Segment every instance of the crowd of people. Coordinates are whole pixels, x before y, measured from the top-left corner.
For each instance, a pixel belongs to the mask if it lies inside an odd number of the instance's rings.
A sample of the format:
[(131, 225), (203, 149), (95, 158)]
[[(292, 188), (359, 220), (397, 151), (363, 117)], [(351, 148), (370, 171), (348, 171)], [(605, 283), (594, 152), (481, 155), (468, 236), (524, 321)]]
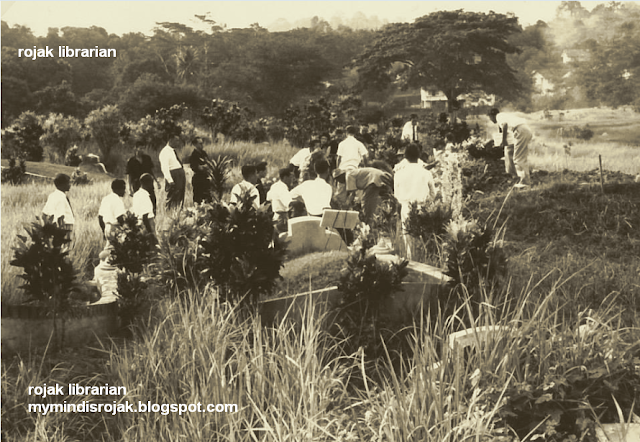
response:
[[(326, 132), (313, 136), (307, 147), (300, 149), (278, 173), (279, 180), (270, 186), (265, 183), (268, 163), (264, 161), (241, 165), (242, 180), (233, 186), (229, 200), (231, 206), (237, 205), (248, 196), (256, 209), (266, 203), (270, 204), (276, 229), (279, 233), (286, 232), (289, 218), (306, 215), (321, 217), (325, 209), (360, 210), (363, 222), (370, 224), (378, 207), (386, 196), (393, 195), (399, 204), (400, 220), (403, 226), (409, 215), (411, 204), (432, 200), (436, 195), (436, 186), (429, 165), (420, 158), (422, 153), (417, 117), (414, 113), (403, 127), (400, 137), (405, 149), (399, 153), (403, 158), (392, 169), (386, 162), (373, 160), (371, 135), (355, 126), (335, 130), (333, 135)], [(127, 189), (132, 197), (131, 211), (148, 232), (155, 234), (155, 218), (157, 211), (155, 187), (159, 182), (154, 173), (151, 157), (137, 148), (134, 155), (128, 162), (126, 168), (128, 183), (121, 179), (114, 180), (111, 186), (112, 192), (103, 198), (98, 215), (98, 221), (107, 244), (118, 224), (122, 225), (126, 212), (124, 200)], [(502, 138), (501, 146), (505, 149), (505, 171), (520, 178), (519, 186), (530, 185), (530, 177), (527, 156), (532, 134), (525, 121), (513, 115), (500, 113), (498, 109), (492, 109), (487, 116), (497, 125)], [(187, 175), (177, 152), (180, 142), (177, 137), (170, 140), (159, 154), (160, 167), (165, 184), (167, 210), (180, 209), (184, 203)], [(202, 138), (196, 137), (192, 142), (194, 148), (188, 162), (192, 172), (193, 201), (197, 204), (212, 202), (209, 162)], [(43, 211), (69, 232), (73, 230), (74, 214), (66, 193), (70, 187), (70, 177), (60, 173), (54, 180), (56, 190), (49, 197)], [(404, 235), (407, 252), (410, 258), (410, 238)]]

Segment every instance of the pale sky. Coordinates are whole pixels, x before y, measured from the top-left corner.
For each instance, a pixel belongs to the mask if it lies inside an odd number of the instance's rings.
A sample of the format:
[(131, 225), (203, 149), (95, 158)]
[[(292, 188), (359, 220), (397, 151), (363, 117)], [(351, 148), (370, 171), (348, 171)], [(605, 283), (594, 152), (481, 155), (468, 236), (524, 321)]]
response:
[[(464, 9), (470, 11), (487, 12), (491, 10), (499, 13), (514, 12), (522, 26), (535, 24), (538, 20), (551, 21), (554, 17), (559, 1), (308, 1), (226, 1), (222, 2), (192, 1), (42, 1), (2, 1), (2, 19), (11, 26), (18, 24), (29, 27), (36, 36), (44, 36), (49, 28), (97, 26), (120, 36), (128, 32), (140, 32), (151, 35), (156, 22), (178, 22), (202, 30), (193, 15), (209, 13), (211, 19), (230, 28), (244, 28), (256, 22), (265, 28), (282, 17), (293, 24), (297, 20), (318, 16), (330, 22), (332, 17), (340, 17), (347, 21), (359, 11), (369, 18), (375, 16), (381, 21), (396, 22), (411, 22), (416, 18), (438, 10)], [(590, 10), (601, 2), (582, 2), (583, 6)]]

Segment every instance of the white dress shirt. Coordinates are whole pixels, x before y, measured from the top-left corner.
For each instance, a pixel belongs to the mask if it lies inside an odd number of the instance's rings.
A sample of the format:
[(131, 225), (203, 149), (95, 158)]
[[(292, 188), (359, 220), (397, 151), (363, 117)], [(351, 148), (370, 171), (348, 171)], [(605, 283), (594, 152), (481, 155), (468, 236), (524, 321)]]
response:
[(49, 195), (46, 203), (43, 209), (43, 213), (50, 216), (53, 215), (53, 221), (57, 223), (58, 219), (62, 216), (64, 216), (64, 224), (74, 224), (75, 220), (69, 201), (65, 192), (57, 189)]
[(515, 144), (515, 139), (513, 135), (514, 130), (521, 125), (526, 125), (526, 120), (515, 115), (510, 113), (498, 113), (496, 116), (496, 124), (498, 125), (500, 133), (499, 144), (502, 143), (502, 136), (505, 124), (507, 125), (507, 145)]
[(272, 185), (267, 195), (266, 199), (271, 202), (274, 214), (274, 218), (277, 218), (277, 213), (282, 212), (288, 212), (291, 199), (290, 192), (287, 185), (283, 181), (278, 181)]
[(177, 154), (174, 149), (168, 144), (159, 152), (159, 160), (164, 178), (168, 183), (173, 183), (173, 179), (170, 172), (172, 170), (178, 169), (182, 168), (182, 164), (178, 159)]
[(311, 152), (309, 147), (301, 149), (291, 158), (290, 163), (302, 170), (304, 165), (309, 163), (311, 156)]
[(396, 198), (402, 205), (401, 213), (401, 217), (403, 221), (408, 217), (410, 203), (415, 202), (420, 203), (434, 198), (436, 193), (433, 176), (431, 172), (418, 163), (409, 163), (396, 173), (394, 177), (394, 194)]
[(338, 146), (337, 154), (340, 159), (338, 166), (341, 170), (345, 170), (358, 168), (363, 158), (368, 155), (368, 151), (365, 145), (352, 136), (350, 134), (346, 139), (341, 142)]
[(308, 215), (317, 216), (322, 216), (324, 208), (330, 208), (332, 193), (332, 188), (322, 177), (317, 177), (316, 179), (305, 181), (290, 191), (291, 200), (300, 197), (301, 197), (305, 204)]
[(102, 199), (98, 215), (102, 217), (104, 223), (114, 225), (118, 224), (117, 218), (121, 216), (126, 214), (126, 210), (124, 204), (123, 199), (115, 193), (111, 193)]
[(135, 215), (141, 222), (146, 214), (148, 219), (154, 218), (153, 208), (153, 204), (151, 200), (149, 192), (143, 188), (141, 188), (133, 194), (132, 204), (131, 211)]
[(414, 131), (414, 127), (412, 121), (408, 121), (403, 127), (401, 138), (404, 140), (414, 141), (418, 141), (418, 126), (416, 122), (415, 130), (415, 134)]

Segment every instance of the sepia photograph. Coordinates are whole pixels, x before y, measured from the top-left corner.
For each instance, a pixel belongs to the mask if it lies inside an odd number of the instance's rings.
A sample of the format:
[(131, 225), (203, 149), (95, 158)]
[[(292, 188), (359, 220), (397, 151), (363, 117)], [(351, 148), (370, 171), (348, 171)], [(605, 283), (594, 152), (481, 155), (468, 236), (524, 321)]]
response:
[(2, 1), (1, 58), (1, 439), (8, 441), (217, 441), (640, 442), (640, 1), (176, 1)]

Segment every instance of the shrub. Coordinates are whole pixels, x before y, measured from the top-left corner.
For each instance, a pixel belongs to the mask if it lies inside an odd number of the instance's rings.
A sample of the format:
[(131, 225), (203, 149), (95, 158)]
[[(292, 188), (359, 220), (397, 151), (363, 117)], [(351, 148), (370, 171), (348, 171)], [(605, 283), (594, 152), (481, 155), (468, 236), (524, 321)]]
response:
[(416, 238), (420, 238), (427, 254), (434, 256), (440, 255), (442, 244), (448, 223), (451, 221), (452, 217), (451, 207), (439, 200), (435, 200), (426, 204), (420, 205), (412, 202), (408, 217), (403, 227), (407, 234)]
[(128, 211), (125, 216), (123, 225), (116, 227), (115, 237), (109, 241), (112, 247), (109, 263), (117, 267), (122, 271), (118, 275), (118, 305), (119, 313), (124, 325), (130, 325), (134, 318), (142, 313), (147, 301), (146, 291), (147, 283), (140, 278), (145, 266), (149, 264), (155, 255), (156, 247), (156, 241), (154, 235), (150, 233), (139, 223), (137, 217)]
[(21, 114), (13, 123), (2, 135), (2, 141), (3, 147), (2, 152), (3, 156), (9, 157), (14, 156), (23, 158), (27, 161), (42, 161), (43, 157), (43, 149), (40, 143), (40, 138), (44, 132), (38, 117), (34, 112), (29, 111)]
[(451, 221), (447, 227), (446, 239), (444, 245), (444, 252), (446, 264), (445, 274), (451, 278), (449, 284), (451, 291), (445, 302), (444, 311), (450, 314), (463, 300), (465, 293), (469, 295), (474, 303), (472, 304), (476, 309), (482, 294), (490, 292), (497, 284), (506, 271), (506, 259), (499, 241), (495, 240), (493, 229), (487, 225), (481, 227), (477, 222), (459, 218)]
[(209, 128), (212, 140), (216, 140), (218, 133), (222, 134), (226, 136), (232, 135), (238, 128), (243, 120), (248, 121), (252, 112), (247, 108), (240, 108), (238, 104), (219, 99), (213, 99), (210, 105), (206, 107), (200, 112), (199, 117), (203, 124)]
[(343, 295), (338, 307), (338, 315), (336, 321), (347, 341), (346, 352), (350, 354), (362, 346), (368, 359), (374, 359), (384, 354), (380, 333), (382, 329), (389, 325), (389, 319), (385, 311), (386, 305), (395, 293), (402, 290), (401, 286), (402, 280), (408, 273), (407, 266), (409, 261), (405, 260), (388, 265), (378, 262), (374, 254), (368, 254), (368, 250), (374, 245), (374, 241), (365, 226), (361, 231), (353, 252), (349, 257), (338, 284), (338, 289)]
[(279, 271), (283, 264), (286, 250), (286, 246), (279, 240), (272, 222), (272, 214), (269, 206), (261, 206), (257, 211), (253, 206), (250, 195), (246, 195), (235, 207), (228, 208), (217, 202), (207, 210), (206, 219), (209, 228), (205, 237), (201, 240), (199, 248), (198, 265), (203, 277), (218, 285), (221, 299), (235, 304), (255, 308), (260, 297), (271, 293), (276, 286), (276, 282), (280, 277)]
[(1, 174), (1, 179), (3, 183), (8, 183), (14, 185), (18, 185), (23, 183), (26, 177), (26, 168), (25, 161), (22, 157), (17, 159), (12, 157), (9, 160), (9, 167), (3, 170)]
[(120, 132), (123, 118), (117, 106), (113, 105), (109, 105), (97, 110), (92, 111), (85, 120), (85, 125), (88, 127), (92, 137), (99, 147), (102, 154), (103, 163), (109, 166), (112, 162), (110, 158), (111, 150), (119, 144)]
[(74, 145), (66, 151), (65, 155), (64, 164), (68, 166), (75, 167), (79, 166), (82, 162), (82, 159), (80, 155), (77, 154), (79, 149), (77, 145)]
[(142, 145), (157, 150), (166, 144), (169, 140), (175, 136), (181, 136), (184, 128), (186, 139), (182, 141), (191, 141), (195, 134), (195, 129), (190, 122), (181, 122), (179, 121), (186, 108), (184, 105), (175, 105), (168, 109), (163, 108), (156, 111), (153, 116), (148, 115), (141, 119), (135, 124), (128, 123), (123, 126), (120, 131), (120, 137), (126, 143), (138, 146)]
[(44, 134), (41, 137), (41, 142), (52, 149), (55, 155), (66, 159), (65, 155), (69, 146), (82, 140), (82, 129), (81, 124), (75, 117), (66, 117), (61, 114), (57, 114), (51, 113), (43, 123)]

